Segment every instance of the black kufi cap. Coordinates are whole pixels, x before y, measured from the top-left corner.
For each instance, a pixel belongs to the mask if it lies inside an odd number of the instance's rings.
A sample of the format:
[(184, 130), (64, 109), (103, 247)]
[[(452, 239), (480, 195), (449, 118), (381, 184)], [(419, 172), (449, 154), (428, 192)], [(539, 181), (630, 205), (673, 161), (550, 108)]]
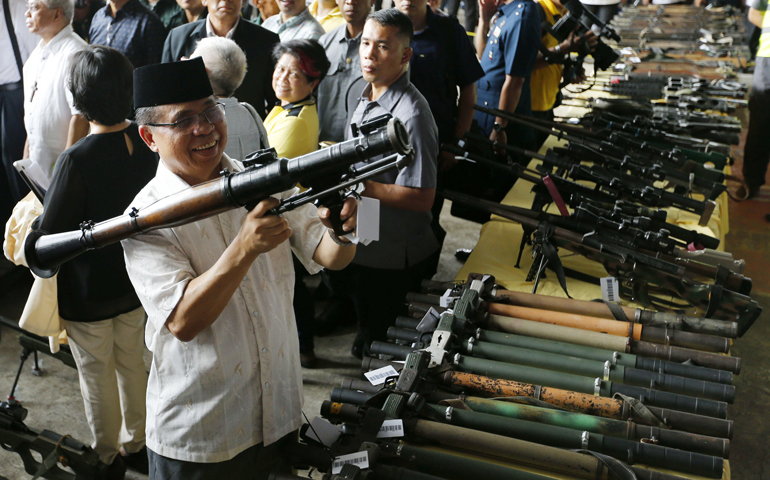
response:
[(190, 60), (144, 66), (134, 70), (134, 108), (140, 108), (188, 102), (202, 99), (211, 96), (213, 92), (202, 58), (198, 57)]

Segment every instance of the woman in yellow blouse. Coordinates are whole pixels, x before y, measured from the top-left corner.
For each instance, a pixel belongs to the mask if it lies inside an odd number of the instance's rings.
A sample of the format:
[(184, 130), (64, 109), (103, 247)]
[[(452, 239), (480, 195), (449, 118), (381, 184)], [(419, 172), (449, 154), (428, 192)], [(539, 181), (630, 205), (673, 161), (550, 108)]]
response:
[(270, 145), (275, 148), (279, 157), (292, 158), (315, 151), (318, 147), (319, 125), (315, 99), (313, 93), (316, 87), (324, 77), (330, 65), (323, 48), (315, 40), (294, 40), (276, 45), (272, 54), (276, 63), (272, 79), (272, 86), (280, 103), (269, 114), (264, 122)]
[[(326, 74), (330, 66), (324, 49), (315, 40), (294, 40), (276, 45), (273, 51), (273, 57), (276, 63), (272, 79), (272, 86), (281, 104), (272, 109), (264, 122), (269, 143), (276, 150), (278, 157), (293, 158), (318, 150), (319, 125), (315, 99), (313, 95), (314, 90)], [(303, 368), (312, 368), (316, 366), (317, 359), (314, 353), (314, 306), (312, 296), (302, 279), (305, 269), (294, 256), (295, 274), (294, 298), (293, 302), (300, 346), (300, 362)]]

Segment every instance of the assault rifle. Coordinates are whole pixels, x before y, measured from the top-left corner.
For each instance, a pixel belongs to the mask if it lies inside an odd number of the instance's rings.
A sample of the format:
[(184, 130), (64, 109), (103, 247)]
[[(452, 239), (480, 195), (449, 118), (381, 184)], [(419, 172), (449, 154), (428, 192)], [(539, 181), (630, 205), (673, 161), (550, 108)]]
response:
[[(31, 475), (52, 480), (99, 480), (104, 476), (108, 466), (101, 462), (92, 448), (67, 435), (61, 435), (48, 430), (39, 431), (28, 427), (24, 422), (28, 411), (17, 402), (0, 402), (0, 446), (6, 450), (17, 453), (22, 459), (25, 471)], [(31, 452), (36, 452), (43, 461), (38, 461)], [(65, 470), (61, 467), (70, 467), (75, 474)]]
[[(540, 233), (539, 238), (544, 247), (552, 268), (562, 268), (555, 246), (560, 246), (602, 264), (607, 271), (621, 282), (621, 296), (655, 309), (680, 313), (695, 313), (699, 316), (735, 321), (742, 325), (744, 332), (757, 319), (762, 310), (757, 303), (747, 296), (728, 289), (719, 284), (705, 284), (685, 276), (686, 267), (615, 244), (598, 234), (582, 234), (558, 227), (514, 212), (502, 205), (452, 192), (444, 192), (447, 199), (509, 219)], [(667, 298), (681, 298), (685, 303), (679, 303)]]
[[(653, 182), (641, 180), (634, 176), (604, 168), (598, 165), (586, 166), (574, 163), (554, 154), (542, 155), (488, 139), (480, 135), (468, 133), (463, 137), (478, 144), (486, 144), (514, 153), (541, 160), (546, 170), (557, 167), (557, 173), (549, 175), (561, 195), (568, 195), (574, 193), (582, 193), (600, 201), (611, 202), (618, 200), (631, 200), (649, 207), (673, 207), (698, 214), (700, 218), (698, 224), (707, 225), (716, 204), (712, 200), (698, 201), (654, 186)], [(583, 188), (575, 187), (580, 180), (594, 183), (595, 187), (582, 186)], [(659, 170), (647, 170), (653, 174), (660, 174)], [(568, 183), (566, 176), (574, 181)]]
[[(248, 168), (238, 173), (222, 172), (221, 178), (193, 186), (160, 200), (140, 210), (134, 208), (130, 213), (98, 223), (82, 222), (80, 230), (51, 235), (41, 230), (33, 231), (25, 241), (25, 254), (31, 270), (38, 276), (47, 278), (53, 276), (61, 264), (89, 250), (103, 247), (141, 233), (191, 223), (239, 207), (253, 208), (257, 203), (273, 194), (288, 190), (299, 183), (309, 188), (304, 192), (285, 200), (271, 213), (279, 214), (312, 202), (329, 207), (331, 214), (330, 219), (337, 234), (345, 235), (339, 215), (344, 202), (347, 188), (392, 169), (406, 166), (412, 159), (412, 151), (408, 134), (402, 123), (388, 114), (373, 119), (361, 125), (359, 137), (292, 159), (276, 158), (274, 151), (261, 151), (249, 157), (243, 164)], [(357, 169), (352, 166), (356, 163), (396, 151), (397, 153)]]

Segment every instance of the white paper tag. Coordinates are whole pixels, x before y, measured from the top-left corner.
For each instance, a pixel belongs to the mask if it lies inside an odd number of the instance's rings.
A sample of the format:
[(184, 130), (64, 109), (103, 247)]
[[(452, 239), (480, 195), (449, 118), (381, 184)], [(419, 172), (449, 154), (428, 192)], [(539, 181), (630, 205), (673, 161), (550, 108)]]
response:
[(615, 303), (619, 303), (620, 299), (620, 295), (618, 280), (614, 277), (602, 277), (600, 281), (602, 295), (602, 299), (607, 302)]
[(444, 308), (448, 308), (453, 301), (458, 297), (454, 296), (451, 296), (452, 292), (452, 289), (447, 289), (444, 294), (440, 297), (440, 307)]
[(340, 474), (342, 467), (346, 464), (352, 464), (362, 469), (368, 468), (369, 466), (368, 451), (363, 451), (336, 457), (333, 462), (332, 469), (332, 475)]
[(360, 243), (367, 246), (371, 241), (378, 241), (380, 228), (380, 200), (367, 197), (362, 197), (358, 200), (357, 211), (357, 224), (355, 232), (345, 235), (345, 238), (354, 243)]
[(370, 383), (375, 386), (378, 385), (383, 384), (388, 377), (397, 376), (398, 372), (390, 365), (368, 372), (364, 373), (365, 376)]
[(628, 59), (633, 63), (638, 64), (636, 63), (641, 63), (641, 59), (637, 56), (633, 56)]
[(385, 420), (376, 436), (379, 438), (386, 438), (403, 437), (404, 433), (403, 420), (399, 419), (394, 419), (392, 420)]
[(317, 416), (311, 421), (310, 427), (307, 431), (308, 437), (318, 441), (324, 445), (329, 447), (338, 439), (342, 432), (341, 428), (332, 424), (325, 420)]

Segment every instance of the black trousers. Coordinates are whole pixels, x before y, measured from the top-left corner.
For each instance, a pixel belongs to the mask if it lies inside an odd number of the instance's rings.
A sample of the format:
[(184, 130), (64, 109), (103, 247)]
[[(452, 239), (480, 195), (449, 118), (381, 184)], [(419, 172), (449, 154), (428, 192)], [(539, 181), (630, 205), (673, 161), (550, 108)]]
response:
[(10, 215), (14, 205), (30, 191), (13, 166), (13, 162), (21, 159), (26, 138), (26, 133), (24, 125), (23, 100), (23, 89), (20, 81), (18, 87), (14, 85), (2, 85), (3, 88), (16, 88), (11, 90), (0, 90), (0, 149), (2, 153), (2, 164), (0, 168), (0, 220), (4, 226)]
[(297, 441), (297, 430), (266, 446), (260, 443), (245, 450), (230, 460), (216, 463), (200, 463), (177, 460), (162, 456), (148, 448), (149, 472), (149, 480), (219, 480), (227, 478), (234, 480), (267, 480), (271, 473), (292, 474), (292, 468), (286, 452), (286, 447)]
[(770, 91), (758, 88), (755, 81), (755, 86), (751, 91), (749, 102), (749, 126), (744, 151), (743, 168), (742, 172), (744, 180), (751, 190), (755, 190), (764, 184), (770, 157)]
[(401, 270), (393, 270), (373, 268), (352, 264), (340, 271), (323, 270), (325, 279), (336, 294), (349, 297), (353, 302), (358, 321), (358, 333), (356, 343), (368, 345), (373, 340), (383, 341), (387, 340), (387, 329), (394, 324), (397, 316), (406, 314), (405, 295), (410, 292), (419, 292), (421, 280), (432, 277), (435, 273), (440, 250), (415, 265)]

